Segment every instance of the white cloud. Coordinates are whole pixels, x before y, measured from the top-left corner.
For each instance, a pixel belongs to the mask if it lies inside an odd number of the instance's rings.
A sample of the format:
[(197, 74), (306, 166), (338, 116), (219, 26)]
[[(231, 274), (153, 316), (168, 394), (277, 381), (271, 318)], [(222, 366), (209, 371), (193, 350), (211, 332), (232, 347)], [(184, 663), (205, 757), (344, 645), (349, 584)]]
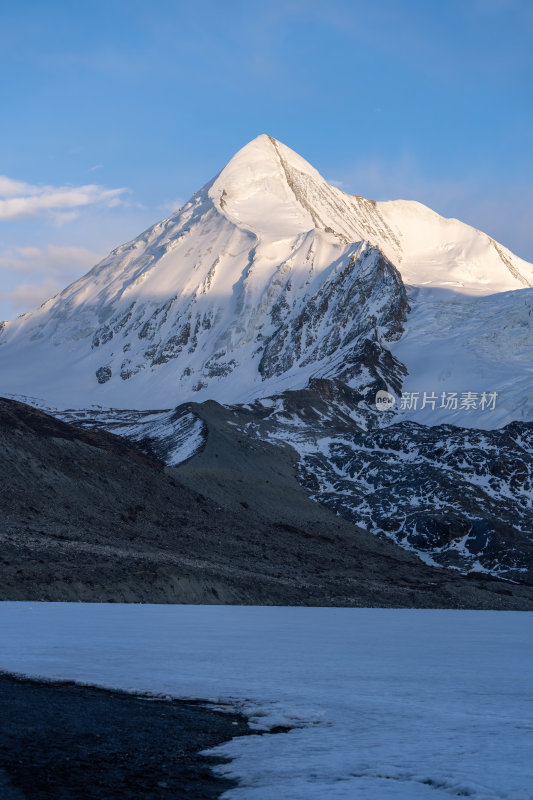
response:
[(129, 190), (124, 188), (110, 189), (94, 184), (90, 184), (77, 187), (73, 186), (65, 186), (59, 187), (47, 185), (39, 186), (20, 181), (14, 180), (6, 176), (0, 176), (0, 220), (9, 220), (39, 216), (44, 216), (61, 219), (66, 213), (71, 215), (76, 209), (96, 205), (103, 205), (107, 207), (114, 207), (122, 203), (122, 195)]

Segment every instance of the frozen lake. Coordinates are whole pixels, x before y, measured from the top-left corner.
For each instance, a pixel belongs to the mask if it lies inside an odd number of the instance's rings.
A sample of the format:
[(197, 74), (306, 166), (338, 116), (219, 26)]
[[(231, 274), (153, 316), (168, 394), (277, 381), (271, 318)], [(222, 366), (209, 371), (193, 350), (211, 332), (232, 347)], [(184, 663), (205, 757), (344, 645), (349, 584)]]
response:
[(227, 800), (317, 799), (384, 800), (389, 797), (410, 800), (467, 797), (483, 800), (531, 800), (533, 794), (533, 613), (513, 612), (306, 608), (24, 603), (0, 602), (0, 669), (56, 679), (70, 679), (108, 687), (228, 702), (249, 714), (259, 728), (282, 723), (297, 726), (287, 734), (239, 738), (217, 749), (234, 760), (222, 769), (239, 779), (241, 787), (226, 794)]

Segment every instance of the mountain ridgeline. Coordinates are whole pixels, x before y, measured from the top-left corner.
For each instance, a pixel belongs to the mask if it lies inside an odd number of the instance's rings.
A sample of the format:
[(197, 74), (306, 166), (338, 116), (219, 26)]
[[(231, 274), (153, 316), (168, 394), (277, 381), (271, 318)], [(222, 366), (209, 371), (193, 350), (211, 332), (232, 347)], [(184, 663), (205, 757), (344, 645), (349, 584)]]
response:
[[(0, 370), (3, 394), (41, 408), (79, 429), (95, 428), (130, 439), (151, 459), (162, 460), (169, 469), (185, 469), (223, 510), (239, 496), (239, 512), (254, 505), (254, 495), (239, 495), (238, 465), (213, 452), (223, 417), (225, 434), (239, 443), (238, 454), (267, 452), (292, 465), (301, 487), (330, 515), (425, 564), (429, 571), (443, 569), (460, 576), (479, 574), (526, 584), (532, 582), (533, 526), (532, 266), (480, 231), (453, 219), (446, 219), (415, 201), (374, 202), (330, 186), (312, 166), (282, 143), (264, 134), (248, 144), (176, 213), (115, 250), (88, 273), (34, 311), (0, 326)], [(272, 493), (262, 519), (283, 517), (290, 496), (282, 489)], [(385, 412), (375, 405), (378, 390), (393, 396)]]

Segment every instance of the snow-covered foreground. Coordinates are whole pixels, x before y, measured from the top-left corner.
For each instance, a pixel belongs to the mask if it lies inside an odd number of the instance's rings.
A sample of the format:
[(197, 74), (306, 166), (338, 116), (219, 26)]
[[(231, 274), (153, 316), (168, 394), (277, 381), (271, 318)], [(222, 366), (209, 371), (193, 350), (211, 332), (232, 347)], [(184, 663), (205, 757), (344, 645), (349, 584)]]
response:
[(533, 798), (533, 683), (532, 679), (533, 619), (532, 613), (355, 609), (1, 603), (0, 608), (0, 669), (52, 678), (66, 678), (111, 687), (225, 701), (244, 709), (258, 727), (284, 723), (298, 726), (286, 734), (238, 738), (218, 749), (234, 760), (223, 769), (240, 780), (240, 787), (224, 796), (238, 800), (270, 800), (277, 797), (377, 800), (384, 798), (433, 799), (463, 796), (484, 800)]

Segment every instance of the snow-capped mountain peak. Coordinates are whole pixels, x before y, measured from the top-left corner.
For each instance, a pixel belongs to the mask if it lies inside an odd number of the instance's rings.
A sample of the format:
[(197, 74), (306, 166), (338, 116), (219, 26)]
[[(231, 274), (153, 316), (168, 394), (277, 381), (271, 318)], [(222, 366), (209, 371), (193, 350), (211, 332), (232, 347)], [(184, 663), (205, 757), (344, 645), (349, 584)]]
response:
[[(88, 273), (34, 312), (4, 325), (0, 335), (0, 366), (5, 394), (43, 397), (53, 407), (100, 405), (135, 408), (172, 407), (184, 401), (213, 399), (232, 404), (304, 387), (310, 378), (340, 378), (363, 395), (380, 384), (399, 391), (406, 371), (412, 372), (401, 337), (410, 312), (405, 285), (421, 287), (410, 303), (416, 312), (424, 305), (424, 290), (446, 289), (442, 299), (466, 293), (475, 295), (521, 289), (532, 283), (530, 266), (482, 233), (455, 220), (446, 220), (419, 203), (400, 201), (379, 204), (331, 187), (311, 165), (289, 148), (268, 135), (261, 135), (241, 149), (218, 175), (191, 198), (182, 209), (115, 250)], [(406, 329), (412, 342), (428, 328), (424, 314), (412, 314)], [(486, 305), (469, 306), (469, 320), (477, 316), (480, 329)], [(392, 344), (400, 339), (399, 345), (391, 355)]]
[(314, 229), (331, 234), (343, 243), (366, 240), (378, 246), (382, 244), (393, 253), (398, 251), (396, 237), (385, 222), (376, 204), (361, 197), (348, 195), (337, 188), (329, 185), (316, 169), (290, 148), (270, 136), (263, 134), (245, 146), (235, 155), (210, 186), (208, 193), (218, 210), (233, 223), (261, 237), (274, 239), (294, 236)]
[(295, 183), (298, 174), (305, 176), (309, 181), (319, 185), (324, 182), (319, 173), (293, 151), (271, 137), (262, 134), (240, 150), (215, 179), (207, 192), (219, 211), (233, 223), (256, 233), (275, 236), (293, 236), (297, 233), (311, 230), (314, 226), (312, 215), (298, 199), (291, 185)]

